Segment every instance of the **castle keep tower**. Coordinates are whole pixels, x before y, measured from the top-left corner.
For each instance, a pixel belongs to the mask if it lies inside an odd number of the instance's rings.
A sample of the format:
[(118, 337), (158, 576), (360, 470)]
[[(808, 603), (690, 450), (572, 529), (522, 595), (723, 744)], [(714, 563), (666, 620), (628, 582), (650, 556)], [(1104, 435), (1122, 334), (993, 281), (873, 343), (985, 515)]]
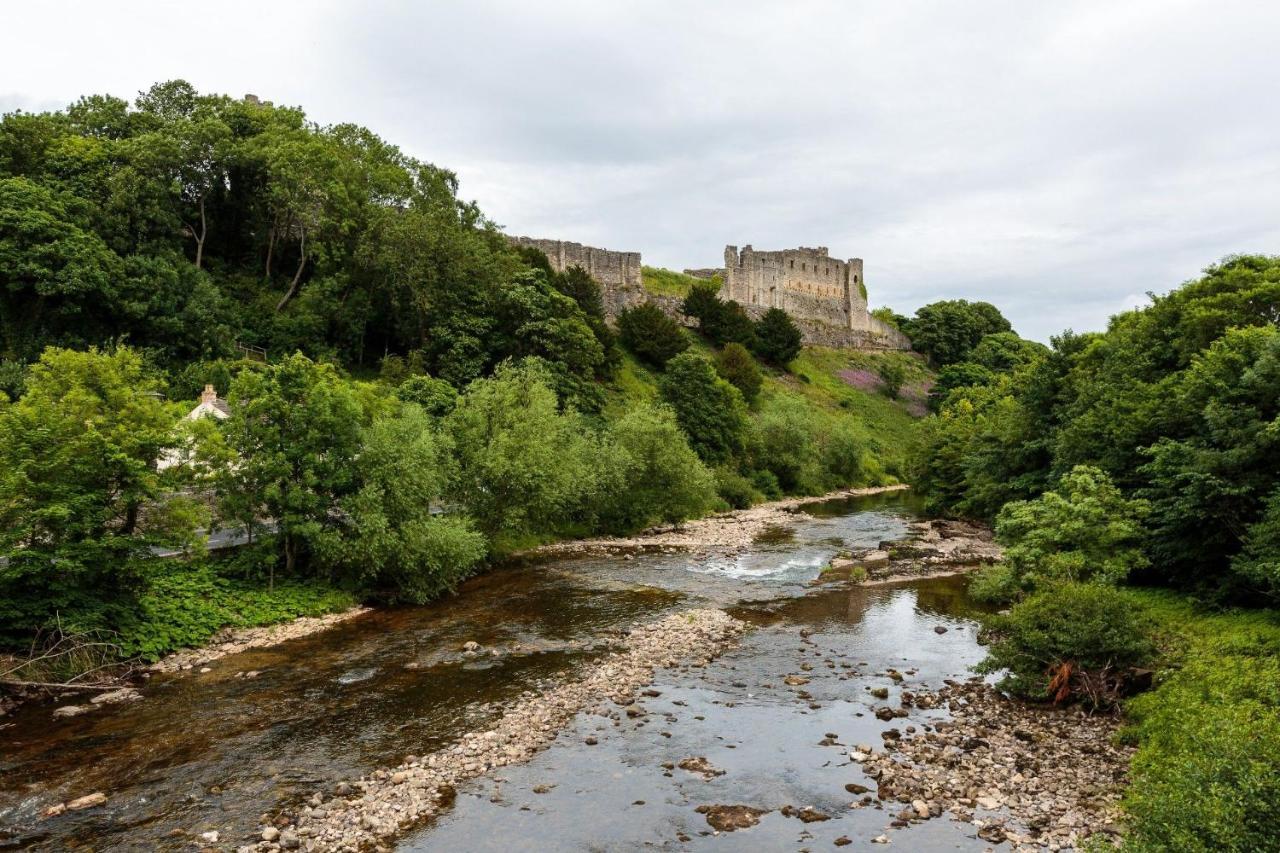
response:
[(863, 276), (863, 261), (855, 257), (844, 261), (830, 257), (827, 247), (803, 247), (778, 251), (758, 251), (748, 244), (741, 251), (731, 245), (725, 248), (725, 269), (721, 297), (735, 301), (746, 307), (779, 308), (796, 318), (812, 320), (846, 329), (868, 330), (869, 323)]

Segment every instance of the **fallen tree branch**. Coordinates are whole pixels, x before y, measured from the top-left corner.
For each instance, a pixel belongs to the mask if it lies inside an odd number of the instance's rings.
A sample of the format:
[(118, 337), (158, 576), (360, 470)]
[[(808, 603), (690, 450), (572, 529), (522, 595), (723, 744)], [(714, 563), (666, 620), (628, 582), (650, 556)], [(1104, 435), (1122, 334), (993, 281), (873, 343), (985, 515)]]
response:
[(7, 680), (0, 680), (0, 687), (38, 688), (71, 691), (107, 691), (120, 689), (125, 685), (117, 684), (92, 685), (86, 684), (46, 682)]

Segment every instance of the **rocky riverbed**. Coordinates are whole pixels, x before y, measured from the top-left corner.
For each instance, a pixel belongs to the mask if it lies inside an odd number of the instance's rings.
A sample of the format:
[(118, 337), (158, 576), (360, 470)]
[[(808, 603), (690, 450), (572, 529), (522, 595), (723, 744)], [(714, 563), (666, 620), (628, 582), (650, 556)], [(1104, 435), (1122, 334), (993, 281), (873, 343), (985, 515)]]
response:
[(644, 713), (635, 704), (637, 689), (651, 682), (655, 669), (681, 665), (700, 667), (717, 655), (747, 626), (719, 610), (695, 609), (677, 613), (630, 631), (625, 650), (604, 659), (583, 676), (540, 695), (527, 694), (486, 731), (466, 733), (454, 746), (420, 758), (412, 756), (396, 767), (381, 769), (352, 783), (341, 782), (330, 791), (316, 792), (296, 814), (282, 814), (264, 824), (257, 844), (240, 847), (241, 852), (304, 848), (308, 850), (356, 850), (395, 835), (452, 802), (459, 784), (501, 767), (524, 762), (555, 739), (561, 728), (579, 712), (608, 702), (625, 709), (630, 718)]
[(711, 553), (724, 555), (748, 550), (764, 535), (773, 530), (793, 525), (797, 511), (811, 505), (904, 491), (909, 488), (906, 484), (842, 490), (818, 497), (791, 499), (763, 503), (744, 510), (718, 514), (687, 522), (679, 526), (653, 528), (629, 537), (603, 537), (554, 543), (534, 549), (527, 556), (539, 558), (573, 556), (626, 554), (660, 551), (687, 551), (699, 556)]
[(848, 581), (859, 583), (884, 583), (915, 578), (942, 576), (970, 570), (999, 561), (1003, 555), (989, 528), (958, 520), (935, 519), (911, 522), (907, 536), (898, 540), (880, 542), (875, 548), (865, 548), (844, 552), (834, 558), (818, 577), (821, 582)]
[[(40, 850), (365, 849), (574, 852), (584, 849), (724, 849), (723, 834), (739, 849), (803, 849), (884, 843), (915, 851), (986, 851), (998, 836), (1024, 847), (1069, 849), (1086, 832), (1106, 832), (1125, 755), (1107, 746), (1113, 722), (1012, 705), (967, 678), (984, 653), (976, 639), (980, 606), (966, 598), (963, 569), (991, 555), (983, 532), (916, 522), (903, 492), (807, 504), (751, 525), (751, 539), (716, 534), (717, 547), (660, 546), (510, 565), (467, 581), (457, 596), (427, 607), (376, 610), (329, 630), (262, 647), (243, 635), (224, 639), (249, 644), (220, 658), (179, 660), (139, 688), (144, 700), (100, 705), (92, 713), (53, 721), (48, 704), (19, 708), (0, 737), (0, 845)], [(890, 555), (863, 583), (814, 584), (823, 567), (875, 551)], [(918, 573), (906, 580), (886, 580), (906, 567)]]
[(1117, 805), (1133, 749), (1112, 743), (1118, 723), (1114, 717), (1089, 715), (1079, 708), (1042, 707), (1010, 700), (980, 679), (951, 683), (937, 691), (902, 692), (900, 701), (902, 708), (944, 708), (950, 717), (922, 730), (889, 728), (882, 734), (883, 746), (856, 745), (849, 754), (876, 783), (876, 799), (899, 807), (891, 826), (900, 827), (946, 814), (976, 827), (979, 838), (993, 843), (1008, 842), (1018, 851), (1077, 849), (1083, 840), (1100, 833), (1104, 838), (1118, 836)]

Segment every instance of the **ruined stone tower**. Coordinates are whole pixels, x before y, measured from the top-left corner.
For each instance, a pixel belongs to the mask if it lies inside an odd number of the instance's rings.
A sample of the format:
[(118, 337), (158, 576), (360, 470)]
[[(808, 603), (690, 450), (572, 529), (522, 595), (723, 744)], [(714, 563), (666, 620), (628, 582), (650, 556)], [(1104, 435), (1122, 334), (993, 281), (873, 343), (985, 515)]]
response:
[(782, 309), (795, 318), (813, 320), (848, 329), (866, 328), (867, 304), (862, 282), (863, 262), (858, 257), (843, 261), (830, 257), (826, 247), (809, 248), (805, 247), (778, 251), (757, 251), (749, 244), (739, 252), (736, 246), (726, 246), (724, 281), (720, 296), (746, 306)]

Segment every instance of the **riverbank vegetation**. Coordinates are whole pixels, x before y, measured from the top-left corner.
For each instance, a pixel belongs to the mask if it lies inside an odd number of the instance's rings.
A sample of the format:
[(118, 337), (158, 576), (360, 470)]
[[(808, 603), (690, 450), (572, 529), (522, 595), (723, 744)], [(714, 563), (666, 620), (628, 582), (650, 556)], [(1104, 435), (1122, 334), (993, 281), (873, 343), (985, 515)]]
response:
[[(110, 634), (123, 655), (153, 658), (219, 630), (344, 607), (358, 600), (422, 602), (450, 590), (475, 569), (514, 550), (559, 538), (631, 532), (769, 498), (896, 481), (903, 473), (913, 415), (878, 387), (856, 387), (835, 374), (849, 366), (838, 354), (801, 350), (798, 331), (781, 311), (755, 323), (713, 297), (703, 305), (725, 321), (694, 331), (670, 307), (640, 306), (607, 324), (599, 286), (579, 268), (557, 273), (538, 251), (513, 248), (475, 205), (460, 198), (454, 174), (407, 155), (362, 127), (315, 125), (299, 109), (205, 94), (174, 80), (127, 100), (92, 95), (59, 112), (5, 115), (0, 125), (0, 450), (0, 645), (22, 651), (48, 625)], [(646, 269), (646, 280), (688, 296), (695, 279)], [(206, 385), (214, 390), (219, 416), (187, 417)], [(205, 538), (228, 533), (244, 545), (209, 554)]]
[(980, 337), (940, 336), (955, 343), (933, 354), (940, 371), (934, 415), (925, 421), (913, 479), (933, 511), (993, 520), (1009, 559), (975, 579), (975, 594), (1013, 606), (989, 625), (992, 647), (985, 669), (1008, 671), (1004, 686), (1032, 699), (1066, 701), (1078, 697), (1096, 706), (1121, 705), (1131, 719), (1128, 735), (1139, 745), (1127, 802), (1131, 825), (1126, 845), (1135, 850), (1276, 850), (1273, 815), (1280, 809), (1277, 656), (1280, 638), (1280, 340), (1280, 257), (1229, 257), (1147, 307), (1116, 316), (1104, 333), (1062, 333), (1047, 350), (1017, 341), (1004, 330)]

